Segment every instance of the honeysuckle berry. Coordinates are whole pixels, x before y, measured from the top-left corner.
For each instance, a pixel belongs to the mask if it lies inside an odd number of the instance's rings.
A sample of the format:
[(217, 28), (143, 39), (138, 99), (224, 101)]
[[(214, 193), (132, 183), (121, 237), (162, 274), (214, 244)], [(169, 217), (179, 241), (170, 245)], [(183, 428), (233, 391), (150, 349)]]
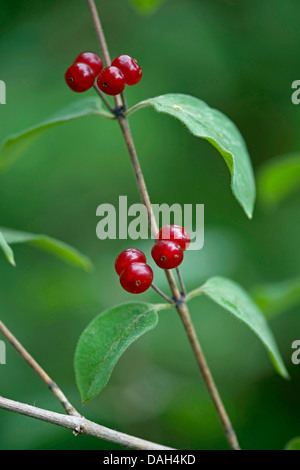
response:
[(112, 65), (118, 68), (123, 72), (125, 79), (126, 85), (135, 85), (141, 81), (142, 77), (142, 70), (135, 59), (127, 55), (120, 55), (113, 60)]
[(92, 52), (86, 51), (87, 52), (83, 52), (75, 59), (74, 63), (84, 63), (88, 65), (94, 72), (96, 78), (99, 75), (103, 68), (103, 63), (101, 57), (96, 54)]
[(122, 272), (120, 276), (120, 283), (123, 288), (128, 292), (133, 294), (137, 294), (142, 293), (149, 289), (152, 283), (153, 279), (153, 272), (150, 266), (144, 263), (137, 262), (133, 262), (126, 267)]
[(90, 89), (93, 85), (95, 80), (95, 76), (94, 72), (88, 64), (78, 62), (71, 65), (67, 70), (65, 74), (65, 78), (66, 82), (70, 88), (74, 91), (78, 93), (84, 92)]
[(100, 74), (97, 79), (97, 83), (100, 90), (106, 94), (113, 96), (120, 94), (124, 90), (125, 86), (125, 80), (123, 72), (118, 68), (114, 66), (110, 66), (105, 68), (104, 68)]
[(173, 241), (162, 241), (157, 242), (153, 247), (151, 253), (153, 259), (158, 266), (163, 269), (172, 269), (178, 267), (181, 263), (183, 259), (183, 251), (179, 244)]
[(120, 276), (123, 270), (130, 264), (134, 262), (146, 263), (146, 257), (142, 251), (138, 249), (134, 248), (131, 248), (124, 250), (120, 253), (116, 259), (115, 264), (115, 269), (118, 275)]
[(167, 225), (163, 227), (162, 227), (159, 232), (158, 237), (159, 240), (166, 240), (175, 241), (181, 248), (184, 252), (187, 249), (190, 243), (190, 235), (187, 230), (182, 227), (178, 225)]

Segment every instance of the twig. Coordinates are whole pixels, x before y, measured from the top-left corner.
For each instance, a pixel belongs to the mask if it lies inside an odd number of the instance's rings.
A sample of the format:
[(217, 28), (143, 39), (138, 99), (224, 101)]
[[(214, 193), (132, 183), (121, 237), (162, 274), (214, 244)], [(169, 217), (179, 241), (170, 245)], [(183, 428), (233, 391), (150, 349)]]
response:
[(0, 323), (0, 331), (3, 335), (11, 344), (21, 356), (30, 366), (35, 372), (42, 380), (53, 393), (57, 398), (64, 408), (69, 415), (80, 417), (81, 415), (77, 411), (71, 404), (62, 391), (58, 386), (49, 376), (35, 360), (27, 351), (11, 332), (7, 328), (1, 320)]
[(118, 119), (131, 160), (138, 186), (141, 198), (146, 207), (148, 216), (149, 223), (152, 235), (154, 239), (157, 239), (158, 233), (158, 229), (154, 214), (152, 210), (150, 199), (142, 172), (137, 155), (134, 143), (132, 137), (128, 121), (124, 116), (119, 116)]
[(88, 435), (134, 449), (143, 450), (171, 450), (171, 448), (167, 447), (110, 429), (88, 420), (80, 416), (71, 416), (49, 411), (25, 404), (4, 398), (0, 396), (0, 408), (9, 411), (63, 427), (73, 430), (75, 435), (82, 434)]
[(210, 394), (224, 429), (230, 447), (234, 450), (241, 450), (234, 430), (219, 393), (211, 373), (204, 354), (200, 344), (186, 304), (183, 302), (177, 309), (182, 321), (191, 345), (198, 365), (201, 372), (207, 388)]
[(151, 286), (158, 294), (168, 302), (172, 304), (175, 304), (174, 300), (173, 300), (169, 297), (154, 284), (152, 282)]
[[(199, 367), (208, 390), (214, 403), (223, 426), (228, 441), (231, 448), (238, 451), (240, 448), (234, 431), (213, 379), (209, 369), (198, 339), (187, 307), (185, 303), (182, 299), (172, 272), (167, 270), (166, 275), (174, 298), (176, 302), (176, 307), (186, 331), (189, 340), (196, 360)], [(145, 182), (137, 154), (127, 118), (123, 115), (119, 115), (118, 119), (131, 160), (141, 198), (147, 210), (152, 236), (157, 239), (158, 229)], [(103, 30), (97, 12), (94, 0), (87, 0), (91, 10), (94, 23), (103, 53), (103, 55), (109, 57), (108, 49)], [(116, 103), (120, 103), (120, 98), (118, 95), (115, 99)]]
[(97, 10), (95, 3), (93, 0), (87, 0), (88, 5), (90, 9), (90, 10), (98, 37), (102, 52), (104, 60), (106, 66), (110, 66), (111, 64), (111, 60), (104, 33)]
[(69, 416), (53, 412), (10, 400), (0, 396), (0, 408), (37, 419), (73, 430), (75, 435), (80, 434), (84, 434), (93, 436), (99, 439), (102, 439), (136, 449), (147, 450), (168, 449), (168, 448), (125, 434), (110, 429), (90, 421), (80, 415), (77, 411), (71, 404), (58, 386), (39, 365), (1, 321), (0, 322), (0, 331), (4, 336), (44, 382), (57, 398), (65, 409)]
[(182, 294), (185, 298), (187, 293), (185, 286), (181, 273), (179, 266), (178, 268), (177, 266), (176, 270), (178, 278), (182, 292)]

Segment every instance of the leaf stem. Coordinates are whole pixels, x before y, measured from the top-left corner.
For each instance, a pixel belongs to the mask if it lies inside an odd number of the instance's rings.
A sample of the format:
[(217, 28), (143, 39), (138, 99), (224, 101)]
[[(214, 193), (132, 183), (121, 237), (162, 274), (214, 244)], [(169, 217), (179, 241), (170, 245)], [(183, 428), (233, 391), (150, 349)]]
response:
[[(240, 449), (236, 436), (220, 396), (207, 363), (195, 331), (186, 303), (182, 298), (172, 272), (169, 270), (165, 271), (176, 305), (176, 308), (180, 316), (199, 368), (202, 374), (204, 381), (214, 403), (224, 429), (230, 447), (234, 450)], [(137, 154), (130, 129), (127, 117), (123, 115), (118, 116), (118, 120), (128, 151), (134, 171), (138, 188), (143, 202), (146, 207), (152, 235), (155, 240), (157, 239), (158, 229), (155, 217), (152, 208), (149, 195)], [(94, 0), (87, 0), (91, 10), (94, 23), (103, 53), (105, 58), (105, 54), (109, 59), (109, 54), (102, 27), (97, 12)], [(120, 102), (120, 96), (115, 97), (116, 104)]]
[(202, 287), (200, 287), (196, 289), (191, 291), (188, 294), (187, 292), (186, 298), (186, 302), (188, 302), (192, 299), (197, 296), (199, 296), (203, 294), (202, 289)]

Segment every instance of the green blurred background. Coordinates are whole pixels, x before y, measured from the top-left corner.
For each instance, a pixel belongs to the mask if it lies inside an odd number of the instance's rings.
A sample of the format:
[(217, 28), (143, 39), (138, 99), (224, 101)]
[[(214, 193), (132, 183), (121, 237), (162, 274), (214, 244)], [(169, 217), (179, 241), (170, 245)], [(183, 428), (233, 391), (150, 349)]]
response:
[[(94, 261), (95, 269), (90, 274), (73, 268), (49, 256), (23, 245), (15, 247), (17, 269), (12, 268), (0, 255), (0, 299), (1, 317), (86, 417), (118, 430), (179, 448), (192, 449), (227, 449), (222, 429), (201, 379), (178, 317), (173, 310), (160, 312), (160, 325), (129, 348), (116, 366), (109, 384), (99, 397), (82, 408), (73, 373), (73, 355), (80, 333), (92, 318), (113, 304), (131, 300), (132, 296), (121, 290), (113, 267), (116, 254), (129, 244), (125, 241), (99, 241), (96, 237), (96, 207), (103, 202), (117, 203), (119, 195), (128, 195), (130, 204), (139, 201), (132, 170), (119, 129), (113, 123), (94, 117), (67, 124), (49, 132), (0, 178), (0, 225), (53, 236), (74, 245)], [(143, 67), (144, 77), (140, 85), (128, 89), (127, 96), (130, 105), (148, 97), (170, 92), (188, 93), (197, 96), (227, 114), (238, 126), (246, 140), (255, 170), (274, 156), (300, 149), (299, 108), (291, 103), (291, 83), (299, 77), (299, 28), (300, 6), (299, 0), (269, 1), (166, 0), (152, 15), (142, 15), (126, 0), (97, 0), (112, 56), (127, 53), (136, 57)], [(249, 222), (231, 193), (229, 172), (219, 154), (208, 144), (189, 135), (179, 122), (145, 109), (131, 118), (133, 133), (153, 203), (205, 203), (205, 247), (200, 251), (186, 253), (183, 273), (189, 288), (195, 288), (209, 276), (222, 275), (232, 278), (250, 290), (256, 285), (277, 282), (298, 276), (300, 262), (299, 238), (300, 230), (299, 209), (300, 191), (275, 211), (266, 213), (257, 205), (253, 220)], [(193, 319), (216, 380), (244, 449), (282, 449), (289, 439), (300, 434), (300, 410), (299, 403), (300, 367), (291, 363), (291, 343), (300, 336), (300, 308), (296, 306), (272, 319), (271, 325), (292, 378), (288, 383), (277, 376), (263, 347), (252, 333), (208, 300), (202, 298), (191, 303)], [(98, 50), (97, 40), (85, 1), (1, 0), (0, 78), (7, 84), (7, 104), (0, 106), (1, 138), (35, 123), (78, 99), (64, 84), (64, 71), (82, 50)], [(0, 410), (0, 449), (112, 449), (118, 447), (86, 436), (75, 437), (69, 431)], [(61, 411), (60, 406), (34, 374), (8, 345), (6, 366), (0, 366), (1, 395), (51, 410)], [(149, 254), (151, 241), (135, 243)], [(150, 292), (143, 295), (142, 300), (157, 301), (156, 295)], [(155, 270), (156, 282), (163, 287), (164, 277)]]

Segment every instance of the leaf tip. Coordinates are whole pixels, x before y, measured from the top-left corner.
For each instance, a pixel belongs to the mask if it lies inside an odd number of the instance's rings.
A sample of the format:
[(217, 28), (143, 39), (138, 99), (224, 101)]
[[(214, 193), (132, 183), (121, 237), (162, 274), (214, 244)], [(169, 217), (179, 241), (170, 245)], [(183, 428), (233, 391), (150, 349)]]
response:
[(285, 370), (284, 373), (281, 374), (284, 379), (288, 381), (292, 380), (291, 379), (291, 376), (289, 374), (287, 370)]
[(82, 265), (82, 268), (87, 272), (92, 272), (94, 269), (94, 265), (91, 260), (87, 259)]

